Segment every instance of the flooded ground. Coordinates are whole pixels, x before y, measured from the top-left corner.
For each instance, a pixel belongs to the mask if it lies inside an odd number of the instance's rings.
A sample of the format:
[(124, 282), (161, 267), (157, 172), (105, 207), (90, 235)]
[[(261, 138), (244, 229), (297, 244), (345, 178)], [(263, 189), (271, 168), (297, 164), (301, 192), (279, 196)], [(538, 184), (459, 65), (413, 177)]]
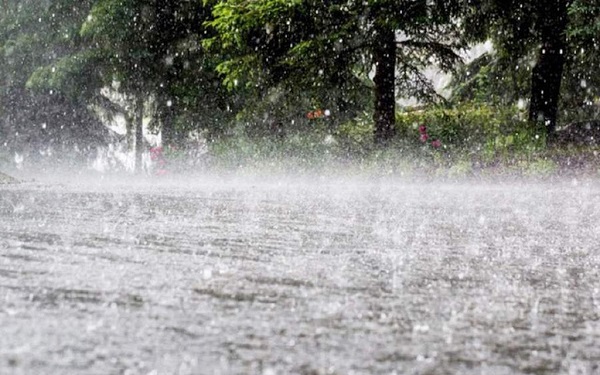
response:
[(249, 178), (231, 178), (189, 180), (103, 181), (68, 179), (62, 182), (0, 185), (0, 374), (452, 374), (589, 374), (600, 373), (600, 185), (596, 181), (419, 183), (397, 179), (319, 178), (307, 179)]

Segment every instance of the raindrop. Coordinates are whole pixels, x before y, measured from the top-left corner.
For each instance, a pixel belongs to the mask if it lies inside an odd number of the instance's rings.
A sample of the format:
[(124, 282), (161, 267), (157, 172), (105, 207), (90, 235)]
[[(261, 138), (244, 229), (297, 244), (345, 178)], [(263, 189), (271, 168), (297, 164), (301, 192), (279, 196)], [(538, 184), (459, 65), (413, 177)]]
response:
[(417, 324), (413, 327), (413, 331), (419, 333), (424, 333), (429, 331), (429, 326), (426, 324)]

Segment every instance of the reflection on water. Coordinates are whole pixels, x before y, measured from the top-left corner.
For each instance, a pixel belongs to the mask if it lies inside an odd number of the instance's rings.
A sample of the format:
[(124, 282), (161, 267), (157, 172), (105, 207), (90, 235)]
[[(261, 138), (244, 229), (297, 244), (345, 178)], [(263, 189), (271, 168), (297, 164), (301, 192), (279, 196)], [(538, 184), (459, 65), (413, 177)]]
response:
[(524, 183), (509, 185), (487, 183), (427, 184), (385, 180), (367, 182), (349, 179), (233, 181), (174, 182), (81, 184), (26, 184), (0, 186), (0, 373), (247, 374), (339, 374), (406, 373), (441, 374), (598, 373), (600, 360), (599, 292), (600, 192), (598, 184)]

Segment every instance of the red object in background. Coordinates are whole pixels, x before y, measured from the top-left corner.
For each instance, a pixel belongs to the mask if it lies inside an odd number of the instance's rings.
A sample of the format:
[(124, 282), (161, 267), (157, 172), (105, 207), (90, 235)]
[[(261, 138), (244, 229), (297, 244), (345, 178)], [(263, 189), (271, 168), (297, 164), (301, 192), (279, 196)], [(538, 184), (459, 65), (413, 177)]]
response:
[(307, 113), (307, 118), (310, 119), (314, 119), (328, 117), (330, 116), (330, 111), (328, 110), (316, 109), (318, 110), (311, 111)]
[(427, 129), (425, 125), (420, 125), (418, 129), (420, 134), (420, 140), (422, 143), (426, 143), (429, 137), (427, 133)]
[(154, 174), (158, 176), (164, 175), (168, 173), (167, 169), (165, 168), (167, 163), (163, 153), (163, 149), (161, 146), (157, 146), (150, 149), (150, 159), (155, 163)]
[[(426, 143), (429, 139), (429, 135), (427, 133), (427, 129), (425, 125), (420, 125), (418, 129), (420, 134), (420, 140), (422, 143)], [(439, 148), (443, 145), (439, 139), (436, 139), (431, 142), (431, 146), (434, 148)]]
[(162, 159), (164, 159), (163, 152), (163, 148), (159, 146), (155, 146), (157, 147), (152, 147), (150, 150), (150, 156), (151, 160), (156, 161)]

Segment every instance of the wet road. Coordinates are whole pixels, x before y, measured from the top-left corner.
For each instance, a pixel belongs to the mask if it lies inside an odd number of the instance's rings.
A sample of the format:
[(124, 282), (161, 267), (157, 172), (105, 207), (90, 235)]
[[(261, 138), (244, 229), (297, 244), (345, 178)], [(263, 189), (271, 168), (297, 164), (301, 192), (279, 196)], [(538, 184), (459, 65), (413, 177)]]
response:
[(389, 179), (242, 179), (218, 179), (136, 182), (127, 181), (0, 185), (0, 374), (544, 374), (600, 374), (600, 186), (599, 182), (418, 183)]

